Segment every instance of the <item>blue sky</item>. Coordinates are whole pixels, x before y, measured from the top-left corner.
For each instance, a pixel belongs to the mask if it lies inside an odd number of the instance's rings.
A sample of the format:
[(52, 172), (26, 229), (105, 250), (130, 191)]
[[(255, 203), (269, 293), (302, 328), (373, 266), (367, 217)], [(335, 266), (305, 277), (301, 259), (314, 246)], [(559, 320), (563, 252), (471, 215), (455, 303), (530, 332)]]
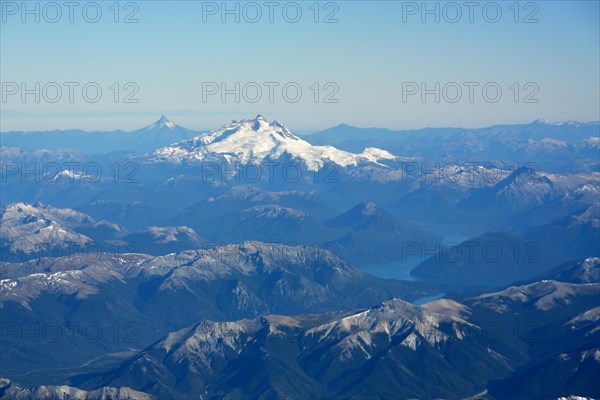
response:
[[(528, 122), (539, 117), (551, 120), (600, 120), (599, 1), (559, 1), (525, 2), (476, 2), (471, 23), (464, 2), (427, 2), (429, 8), (439, 7), (439, 23), (431, 13), (422, 22), (422, 2), (382, 1), (318, 2), (319, 22), (315, 24), (315, 1), (276, 2), (271, 23), (265, 2), (257, 2), (263, 17), (253, 24), (243, 17), (254, 18), (256, 9), (238, 2), (240, 22), (236, 23), (232, 14), (221, 20), (222, 2), (178, 1), (119, 2), (118, 24), (114, 22), (114, 1), (99, 2), (102, 15), (97, 23), (86, 22), (81, 11), (86, 6), (88, 19), (93, 19), (95, 8), (82, 1), (73, 13), (74, 23), (69, 22), (68, 9), (61, 7), (62, 17), (52, 24), (56, 10), (39, 2), (40, 22), (34, 21), (35, 14), (22, 15), (21, 2), (2, 1), (0, 72), (3, 89), (1, 130), (69, 129), (134, 129), (152, 122), (164, 113), (178, 123), (191, 128), (214, 128), (229, 120), (262, 114), (300, 131), (320, 129), (343, 123), (403, 129), (430, 126), (482, 126), (494, 124)], [(202, 96), (214, 83), (233, 89), (239, 81), (239, 104), (230, 93), (223, 102), (219, 94)], [(85, 102), (81, 88), (91, 82), (103, 91), (97, 103)], [(21, 100), (21, 84), (36, 91), (35, 82), (39, 82), (40, 103), (32, 93)], [(440, 101), (436, 104), (434, 92), (421, 99), (421, 85), (434, 90), (438, 81)], [(286, 101), (282, 87), (287, 84), (289, 101), (298, 87), (303, 91), (297, 102)], [(124, 96), (137, 88), (136, 103), (124, 103)], [(61, 86), (62, 94), (54, 104), (47, 100), (56, 98), (52, 81)], [(503, 93), (497, 102), (486, 101), (482, 87), (487, 87), (488, 100), (493, 100), (498, 87)], [(66, 82), (76, 82), (72, 104), (69, 100)], [(124, 16), (132, 12), (138, 23), (123, 23)], [(476, 83), (470, 103), (466, 82)], [(269, 87), (263, 82), (273, 82), (273, 102), (268, 101)], [(297, 23), (291, 23), (297, 8), (303, 11)], [(331, 13), (338, 22), (324, 23), (325, 16)], [(457, 8), (463, 16), (452, 24)], [(261, 88), (262, 96), (257, 100), (256, 84)], [(408, 94), (415, 83), (420, 92)], [(323, 103), (327, 95), (336, 103)], [(539, 22), (524, 23), (527, 16)], [(114, 82), (119, 88), (116, 104)], [(503, 15), (496, 18), (497, 4)], [(237, 2), (228, 2), (227, 7), (234, 8)], [(36, 2), (26, 3), (33, 10)], [(458, 98), (457, 85), (463, 92)]]

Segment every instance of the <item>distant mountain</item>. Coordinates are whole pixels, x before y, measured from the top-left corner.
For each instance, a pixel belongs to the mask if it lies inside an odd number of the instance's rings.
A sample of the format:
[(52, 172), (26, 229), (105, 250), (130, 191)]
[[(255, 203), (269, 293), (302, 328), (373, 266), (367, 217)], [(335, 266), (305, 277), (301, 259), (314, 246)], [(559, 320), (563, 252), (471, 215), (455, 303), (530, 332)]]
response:
[(135, 250), (136, 252), (153, 255), (162, 255), (182, 251), (202, 248), (207, 243), (206, 239), (201, 238), (193, 229), (186, 226), (176, 226), (174, 227), (150, 227), (142, 230), (122, 237), (117, 241), (125, 248)]
[[(128, 134), (150, 144), (155, 148), (160, 145), (164, 145), (186, 140), (199, 134), (199, 132), (185, 128), (171, 121), (163, 114), (158, 120), (148, 126), (129, 133)], [(149, 145), (147, 144), (137, 149), (139, 151), (144, 151), (141, 149)]]
[(105, 220), (101, 220), (90, 225), (87, 224), (73, 228), (75, 231), (83, 234), (91, 238), (95, 242), (99, 244), (103, 244), (111, 242), (116, 238), (120, 237), (126, 234), (127, 230), (123, 227), (117, 224), (109, 222)]
[[(3, 162), (7, 163), (11, 162), (18, 163), (24, 162), (28, 163), (35, 162), (43, 163), (56, 162), (80, 162), (84, 159), (84, 155), (78, 151), (66, 149), (49, 150), (45, 149), (40, 149), (33, 151), (29, 151), (19, 147), (6, 146), (4, 142), (4, 137), (2, 137), (3, 141), (3, 144), (0, 148), (0, 155)], [(47, 173), (49, 179), (53, 177), (51, 170)]]
[(542, 278), (563, 282), (586, 284), (587, 283), (600, 283), (600, 258), (596, 257), (592, 258), (588, 258), (581, 260), (566, 263), (556, 268)]
[[(80, 205), (79, 209), (86, 212), (98, 219), (104, 219), (125, 227), (127, 230), (136, 232), (153, 226), (160, 225), (168, 226), (173, 224), (166, 223), (174, 216), (171, 214), (178, 214), (179, 210), (176, 205), (166, 208), (160, 204), (169, 204), (166, 198), (145, 198), (141, 200), (127, 201), (130, 199), (125, 199), (125, 201), (119, 201), (109, 200), (110, 196), (103, 196), (86, 204)], [(156, 194), (154, 191), (142, 189), (140, 192)], [(188, 220), (189, 223), (193, 222)]]
[(265, 205), (276, 205), (281, 207), (295, 209), (312, 215), (319, 220), (325, 219), (335, 213), (328, 204), (319, 199), (317, 195), (301, 191), (268, 191), (251, 185), (234, 185), (218, 195), (209, 197), (205, 200), (201, 201), (186, 209), (184, 213), (169, 222), (179, 224), (188, 224), (202, 230), (206, 222), (233, 212), (238, 212), (253, 206)]
[[(347, 151), (359, 151), (363, 148), (372, 146), (386, 149), (396, 154), (406, 154), (411, 148), (411, 139), (414, 140), (418, 135), (425, 136), (436, 134), (443, 135), (455, 135), (461, 132), (463, 128), (429, 128), (410, 130), (394, 130), (382, 128), (366, 128), (358, 127), (342, 123), (334, 127), (318, 132), (303, 136), (306, 140), (315, 145), (331, 145)], [(414, 151), (412, 155), (416, 155)]]
[(2, 146), (20, 147), (29, 151), (72, 149), (89, 154), (100, 154), (125, 151), (139, 153), (148, 152), (175, 142), (188, 139), (196, 136), (202, 132), (187, 129), (171, 122), (163, 114), (156, 122), (144, 128), (131, 132), (125, 132), (121, 130), (104, 132), (100, 131), (89, 132), (75, 129), (71, 130), (24, 132), (2, 132)]
[(542, 205), (560, 198), (568, 193), (573, 193), (587, 186), (593, 186), (598, 184), (598, 174), (552, 174), (539, 170), (533, 165), (519, 167), (508, 176), (492, 186), (480, 188), (476, 188), (470, 192), (468, 197), (460, 201), (456, 206), (466, 209), (473, 209), (481, 212), (492, 213), (500, 215), (513, 215)]
[(333, 241), (340, 247), (340, 256), (357, 264), (374, 264), (407, 259), (407, 251), (413, 251), (414, 247), (420, 248), (424, 246), (431, 248), (441, 243), (442, 237), (423, 230), (410, 223), (400, 221), (372, 202), (366, 202), (358, 205), (346, 212), (325, 222), (328, 227), (344, 232), (344, 235)]
[(160, 131), (164, 129), (174, 130), (181, 129), (181, 127), (171, 121), (163, 114), (156, 122), (146, 127), (141, 129), (141, 131), (149, 132), (153, 132)]
[(479, 128), (430, 128), (397, 131), (379, 128), (361, 128), (344, 124), (303, 137), (313, 145), (332, 145), (347, 151), (357, 151), (366, 147), (378, 147), (397, 155), (422, 157), (426, 159), (457, 160), (469, 161), (478, 160), (498, 160), (521, 164), (534, 161), (544, 169), (560, 172), (565, 172), (584, 168), (588, 171), (597, 170), (599, 165), (597, 142), (600, 135), (600, 122), (571, 122), (553, 123), (542, 120), (537, 120), (527, 124), (501, 125)]
[(72, 204), (94, 197), (113, 181), (113, 174), (109, 168), (115, 168), (115, 160), (111, 157), (91, 159), (87, 156), (77, 151), (67, 150), (59, 150), (55, 151), (43, 150), (32, 152), (17, 148), (0, 147), (2, 190), (0, 194), (0, 204), (5, 207), (13, 203), (20, 202), (32, 203), (39, 202), (51, 204), (58, 207), (74, 208), (79, 204)]
[(291, 243), (317, 246), (334, 238), (336, 233), (305, 212), (272, 204), (254, 206), (240, 211), (235, 211), (208, 222), (197, 229), (210, 240), (218, 242), (227, 242), (232, 243), (253, 240), (268, 242)]
[(595, 204), (584, 208), (575, 213), (562, 218), (557, 219), (547, 224), (519, 232), (520, 236), (541, 244), (545, 247), (554, 249), (554, 251), (567, 257), (596, 257), (600, 256), (600, 205)]
[[(348, 165), (354, 163), (360, 153), (372, 161), (383, 160), (390, 156), (388, 152), (398, 156), (451, 161), (496, 160), (521, 164), (535, 160), (543, 169), (559, 172), (579, 170), (592, 171), (598, 169), (598, 141), (600, 137), (600, 122), (574, 122), (552, 123), (537, 119), (530, 124), (500, 125), (481, 128), (429, 128), (401, 131), (397, 131), (381, 128), (361, 128), (343, 124), (314, 134), (303, 136), (302, 143), (308, 142), (317, 147), (311, 151), (310, 164), (319, 163), (319, 157)], [(181, 127), (170, 121), (163, 115), (159, 120), (145, 128), (134, 131), (88, 132), (76, 130), (24, 132), (2, 132), (3, 146), (20, 147), (30, 151), (45, 149), (54, 150), (69, 148), (92, 154), (126, 151), (139, 153), (150, 152), (165, 146), (197, 137), (200, 133)], [(173, 145), (173, 159), (180, 157), (182, 161), (197, 145)], [(254, 157), (259, 157), (264, 150), (256, 147)], [(294, 153), (292, 148), (297, 146), (285, 146), (288, 153)], [(321, 151), (327, 146), (332, 146), (328, 152)], [(332, 154), (337, 147), (337, 157)], [(224, 145), (219, 149), (227, 151)], [(364, 150), (371, 148), (380, 150)]]
[(185, 329), (171, 333), (112, 371), (86, 379), (84, 384), (93, 386), (126, 382), (134, 387), (142, 387), (162, 398), (187, 398), (201, 396), (206, 399), (248, 397), (259, 398), (453, 398), (481, 392), (485, 380), (507, 374), (510, 370), (505, 361), (496, 357), (484, 340), (470, 336), (470, 332), (479, 328), (458, 317), (430, 312), (395, 298), (361, 312), (332, 315), (306, 315), (293, 317), (270, 315), (256, 319), (231, 322), (204, 321)]
[(25, 400), (29, 399), (44, 400), (66, 399), (73, 400), (152, 400), (156, 397), (124, 387), (119, 388), (105, 387), (91, 391), (87, 391), (63, 385), (59, 386), (41, 386), (30, 388), (24, 388), (8, 379), (0, 378), (0, 399), (5, 400)]
[(563, 175), (561, 180), (566, 181), (570, 180), (578, 182), (574, 185), (563, 185), (562, 193), (538, 206), (514, 215), (510, 217), (507, 223), (515, 232), (526, 232), (542, 226), (551, 224), (565, 217), (578, 214), (590, 207), (596, 205), (600, 196), (600, 174), (596, 173), (587, 175), (583, 181), (579, 181), (576, 176), (572, 180), (570, 175)]
[[(413, 250), (415, 246), (420, 248), (425, 245), (432, 247), (441, 242), (441, 237), (420, 229), (412, 224), (399, 221), (373, 203), (367, 202), (354, 207), (349, 211), (322, 223), (306, 212), (273, 204), (260, 205), (223, 215), (198, 226), (197, 230), (213, 242), (239, 242), (250, 240), (323, 246), (351, 264), (358, 265), (381, 263), (400, 260), (406, 257), (407, 249)], [(202, 211), (210, 211), (212, 203), (207, 203), (207, 207)]]
[(462, 285), (475, 285), (496, 287), (527, 279), (532, 279), (548, 272), (564, 262), (563, 258), (547, 251), (535, 242), (528, 242), (500, 231), (493, 231), (466, 241), (456, 245), (445, 247), (432, 254), (421, 250), (420, 254), (429, 258), (413, 269), (411, 274), (427, 281), (452, 283)]
[(270, 123), (262, 116), (258, 115), (255, 119), (229, 122), (221, 128), (190, 140), (162, 148), (152, 153), (149, 157), (150, 161), (177, 164), (196, 164), (204, 162), (212, 162), (219, 166), (223, 163), (230, 165), (260, 165), (269, 162), (298, 162), (306, 169), (312, 171), (318, 171), (329, 163), (338, 167), (348, 167), (362, 165), (382, 165), (379, 163), (397, 159), (395, 156), (386, 151), (374, 148), (366, 148), (359, 154), (343, 151), (331, 146), (314, 146), (291, 133), (287, 128), (277, 121)]

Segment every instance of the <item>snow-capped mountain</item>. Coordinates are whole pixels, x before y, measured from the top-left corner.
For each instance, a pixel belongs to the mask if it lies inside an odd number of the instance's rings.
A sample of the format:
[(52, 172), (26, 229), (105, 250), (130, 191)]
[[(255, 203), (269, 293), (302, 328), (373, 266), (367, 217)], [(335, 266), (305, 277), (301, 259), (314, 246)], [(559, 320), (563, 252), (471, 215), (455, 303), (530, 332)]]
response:
[(133, 136), (143, 141), (150, 140), (155, 143), (163, 146), (172, 143), (189, 139), (196, 136), (200, 133), (189, 129), (175, 123), (170, 120), (163, 114), (160, 118), (153, 123), (143, 128), (129, 133), (128, 136)]
[(45, 256), (50, 256), (50, 252), (68, 248), (82, 248), (93, 241), (90, 238), (72, 230), (72, 227), (87, 224), (91, 224), (96, 221), (87, 215), (70, 209), (59, 209), (46, 205), (38, 204), (32, 205), (24, 203), (16, 203), (0, 210), (1, 232), (0, 247), (4, 261), (12, 255), (22, 254), (27, 255), (45, 251)]
[(340, 150), (332, 146), (314, 146), (291, 133), (289, 129), (277, 121), (269, 122), (259, 114), (255, 119), (246, 119), (239, 121), (231, 121), (222, 127), (207, 134), (198, 136), (192, 139), (156, 150), (151, 156), (152, 160), (174, 163), (195, 163), (205, 161), (221, 161), (231, 164), (239, 163), (243, 165), (251, 164), (258, 165), (265, 161), (285, 161), (289, 159), (300, 162), (309, 170), (316, 171), (330, 163), (342, 167), (357, 166), (361, 164), (381, 165), (386, 161), (396, 160), (396, 157), (387, 151), (375, 148), (367, 148), (358, 154)]
[[(224, 322), (203, 321), (191, 327), (171, 333), (122, 364), (118, 370), (93, 378), (94, 385), (119, 385), (123, 382), (132, 383), (132, 387), (143, 387), (163, 398), (187, 398), (199, 396), (209, 398), (284, 398), (288, 395), (294, 398), (460, 398), (452, 394), (473, 394), (481, 391), (482, 386), (478, 379), (492, 379), (507, 373), (506, 360), (496, 356), (485, 341), (474, 337), (471, 333), (479, 331), (479, 327), (457, 317), (431, 312), (393, 298), (365, 311), (315, 315), (286, 316), (269, 315), (255, 319)], [(381, 384), (381, 374), (386, 376), (385, 385)]]
[[(424, 286), (380, 279), (364, 274), (344, 262), (328, 251), (315, 247), (282, 245), (273, 243), (247, 242), (242, 244), (220, 246), (204, 250), (192, 250), (155, 257), (142, 254), (113, 254), (106, 252), (92, 259), (84, 253), (58, 258), (49, 258), (21, 263), (5, 263), (0, 271), (0, 307), (9, 303), (32, 304), (43, 294), (54, 294), (59, 302), (61, 294), (76, 295), (78, 299), (95, 298), (102, 300), (101, 285), (112, 281), (112, 288), (137, 282), (154, 282), (141, 295), (149, 313), (154, 313), (163, 307), (162, 298), (172, 301), (177, 297), (177, 304), (188, 304), (191, 300), (199, 307), (192, 311), (187, 309), (169, 310), (169, 317), (160, 317), (166, 320), (181, 318), (189, 324), (191, 315), (202, 318), (208, 315), (223, 317), (222, 312), (214, 313), (208, 308), (221, 309), (239, 316), (256, 315), (255, 310), (279, 312), (306, 312), (310, 310), (329, 310), (338, 305), (349, 308), (370, 304), (392, 296), (410, 293), (407, 297), (420, 298)], [(216, 305), (211, 295), (218, 292), (221, 299)]]
[(22, 202), (17, 202), (0, 209), (0, 252), (2, 261), (21, 261), (43, 257), (58, 257), (93, 249), (100, 250), (96, 246), (103, 247), (105, 252), (109, 247), (104, 245), (109, 241), (125, 234), (125, 229), (119, 225), (103, 220), (97, 220), (88, 214), (68, 208), (59, 208), (40, 203), (30, 204)]
[(60, 399), (83, 400), (151, 400), (156, 398), (143, 392), (136, 391), (126, 387), (112, 388), (114, 387), (105, 387), (90, 391), (83, 390), (73, 387), (64, 385), (56, 386), (44, 385), (31, 388), (23, 387), (5, 378), (0, 378), (0, 399), (5, 400), (19, 400), (32, 399), (45, 400)]
[(142, 129), (148, 131), (159, 129), (175, 129), (179, 126), (178, 125), (171, 121), (163, 114), (157, 121), (150, 125)]
[[(105, 252), (99, 255), (81, 254), (58, 258), (43, 258), (22, 263), (1, 263), (0, 268), (0, 322), (28, 320), (53, 323), (60, 320), (85, 325), (91, 321), (107, 331), (109, 325), (116, 322), (125, 327), (135, 325), (135, 344), (126, 340), (114, 340), (107, 335), (95, 343), (86, 339), (82, 330), (74, 332), (74, 340), (65, 335), (58, 341), (44, 339), (23, 358), (21, 336), (13, 335), (2, 344), (2, 361), (8, 366), (4, 376), (12, 380), (23, 371), (36, 370), (35, 381), (20, 382), (38, 385), (55, 382), (47, 380), (66, 361), (51, 355), (68, 353), (70, 365), (78, 366), (87, 361), (111, 353), (149, 346), (165, 334), (204, 320), (221, 321), (255, 317), (269, 313), (292, 315), (304, 313), (363, 308), (392, 297), (415, 299), (437, 293), (439, 289), (413, 282), (389, 281), (364, 274), (339, 259), (328, 251), (314, 247), (247, 242), (239, 245), (229, 245), (203, 250), (193, 250), (157, 257), (140, 254)], [(57, 322), (65, 333), (67, 325)]]
[(439, 328), (446, 323), (451, 326), (453, 332), (458, 340), (463, 340), (468, 334), (463, 329), (470, 324), (456, 316), (437, 314), (398, 299), (392, 299), (370, 309), (308, 330), (305, 335), (319, 342), (334, 342), (339, 351), (339, 358), (343, 360), (356, 356), (354, 352), (364, 353), (367, 359), (373, 355), (368, 350), (374, 346), (375, 338), (378, 334), (386, 335), (390, 344), (394, 336), (401, 337), (399, 343), (415, 351), (424, 342), (439, 348), (450, 337)]

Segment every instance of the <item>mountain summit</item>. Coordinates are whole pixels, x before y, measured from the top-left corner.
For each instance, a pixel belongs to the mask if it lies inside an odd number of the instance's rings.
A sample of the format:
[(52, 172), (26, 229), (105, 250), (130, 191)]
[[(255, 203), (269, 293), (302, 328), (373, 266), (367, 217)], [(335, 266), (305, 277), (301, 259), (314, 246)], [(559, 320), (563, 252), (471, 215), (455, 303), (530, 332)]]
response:
[(179, 126), (178, 125), (169, 120), (164, 114), (157, 120), (157, 121), (150, 125), (142, 129), (148, 131), (160, 129), (175, 129)]
[(229, 122), (219, 129), (183, 142), (162, 148), (153, 153), (153, 157), (158, 161), (164, 161), (174, 163), (212, 161), (224, 161), (231, 164), (236, 163), (257, 165), (264, 161), (279, 161), (289, 159), (303, 163), (310, 170), (318, 170), (328, 163), (332, 163), (342, 167), (356, 166), (360, 164), (379, 164), (383, 160), (395, 160), (395, 156), (388, 152), (377, 148), (367, 148), (358, 154), (340, 150), (332, 146), (314, 146), (295, 135), (287, 128), (277, 121), (269, 122), (261, 114), (255, 118)]
[(188, 129), (171, 121), (163, 114), (160, 118), (153, 123), (143, 128), (137, 130), (130, 133), (131, 136), (137, 136), (145, 142), (156, 143), (155, 149), (169, 144), (178, 142), (192, 138), (198, 135), (200, 132)]

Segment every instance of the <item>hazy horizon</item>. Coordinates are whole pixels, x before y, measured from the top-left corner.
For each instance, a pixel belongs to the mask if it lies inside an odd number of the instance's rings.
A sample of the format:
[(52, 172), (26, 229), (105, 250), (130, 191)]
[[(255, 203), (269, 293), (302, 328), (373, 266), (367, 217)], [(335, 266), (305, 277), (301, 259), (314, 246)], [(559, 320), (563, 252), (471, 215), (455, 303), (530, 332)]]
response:
[[(77, 125), (78, 119), (70, 119), (71, 126), (67, 127), (36, 129), (22, 129), (0, 130), (0, 134), (14, 132), (34, 132), (80, 130), (86, 132), (108, 132), (119, 131), (130, 132), (147, 127), (158, 120), (163, 116), (180, 126), (193, 130), (200, 131), (208, 131), (216, 129), (233, 120), (252, 119), (257, 115), (264, 115), (268, 121), (278, 121), (285, 125), (294, 132), (300, 135), (308, 135), (343, 125), (349, 126), (362, 129), (384, 129), (397, 132), (425, 129), (443, 129), (447, 128), (464, 129), (477, 129), (486, 128), (494, 126), (515, 125), (526, 125), (539, 122), (554, 124), (582, 123), (587, 124), (600, 122), (600, 119), (582, 120), (550, 120), (543, 118), (536, 118), (532, 120), (510, 122), (508, 123), (494, 123), (487, 125), (473, 125), (466, 123), (463, 125), (429, 125), (400, 128), (396, 128), (385, 126), (350, 124), (344, 121), (321, 127), (297, 129), (286, 123), (284, 119), (276, 118), (270, 118), (270, 116), (260, 113), (253, 114), (249, 113), (241, 117), (227, 119), (225, 115), (221, 123), (213, 126), (195, 125), (190, 125), (183, 121), (189, 120), (189, 118), (174, 118), (170, 117), (171, 114), (159, 112), (138, 117), (133, 120), (127, 117), (125, 125), (132, 125), (132, 121), (140, 121), (140, 125), (135, 125), (131, 128), (127, 129), (118, 126), (113, 122), (110, 126), (116, 126), (115, 128), (103, 128), (101, 127), (88, 129), (82, 128)], [(118, 117), (115, 121), (122, 121)], [(177, 116), (177, 112), (172, 114)], [(193, 119), (189, 121), (193, 124)], [(58, 116), (54, 118), (62, 118)]]
[[(585, 1), (520, 2), (518, 7), (508, 3), (478, 2), (472, 9), (459, 2), (433, 2), (422, 8), (420, 2), (384, 1), (352, 1), (309, 3), (280, 2), (272, 11), (258, 2), (258, 8), (235, 2), (154, 1), (135, 3), (119, 2), (120, 8), (104, 2), (99, 7), (75, 8), (70, 22), (69, 10), (27, 3), (30, 13), (18, 2), (3, 2), (1, 30), (2, 131), (69, 129), (102, 130), (135, 129), (162, 112), (190, 128), (219, 126), (226, 120), (262, 113), (297, 130), (317, 130), (343, 123), (399, 129), (444, 126), (473, 127), (526, 122), (541, 118), (553, 121), (600, 119), (599, 2)], [(84, 99), (83, 87), (91, 101)]]

